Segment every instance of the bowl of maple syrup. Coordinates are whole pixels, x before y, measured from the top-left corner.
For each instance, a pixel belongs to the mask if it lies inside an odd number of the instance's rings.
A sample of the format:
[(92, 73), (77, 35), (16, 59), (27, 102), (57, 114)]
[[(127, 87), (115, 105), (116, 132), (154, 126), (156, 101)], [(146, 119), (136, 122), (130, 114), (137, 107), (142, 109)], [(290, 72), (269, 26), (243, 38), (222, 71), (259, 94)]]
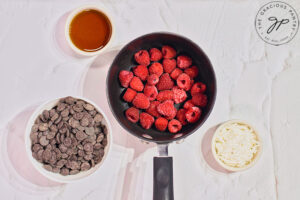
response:
[(104, 8), (97, 5), (86, 5), (78, 8), (72, 11), (69, 15), (66, 21), (65, 30), (65, 36), (68, 43), (72, 50), (81, 55), (87, 56), (91, 56), (98, 55), (110, 46), (114, 33), (114, 29), (112, 21), (108, 11)]

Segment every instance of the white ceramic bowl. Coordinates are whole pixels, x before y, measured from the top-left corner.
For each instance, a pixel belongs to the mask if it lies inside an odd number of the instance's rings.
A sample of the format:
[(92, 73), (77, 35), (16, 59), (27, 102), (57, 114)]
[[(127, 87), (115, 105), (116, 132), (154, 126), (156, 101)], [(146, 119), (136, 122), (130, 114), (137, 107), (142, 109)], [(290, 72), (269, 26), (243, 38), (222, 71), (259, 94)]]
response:
[(96, 104), (89, 100), (81, 97), (74, 97), (73, 95), (74, 98), (83, 100), (84, 101), (94, 106), (96, 110), (100, 112), (103, 116), (103, 121), (102, 123), (107, 126), (108, 131), (107, 138), (107, 144), (104, 150), (104, 155), (100, 163), (97, 164), (93, 167), (86, 171), (80, 172), (77, 174), (64, 176), (60, 174), (51, 172), (46, 170), (43, 166), (43, 164), (37, 161), (32, 155), (31, 145), (32, 145), (30, 137), (31, 130), (34, 123), (37, 118), (45, 109), (49, 110), (53, 108), (58, 102), (60, 98), (49, 101), (39, 106), (34, 112), (31, 116), (27, 124), (26, 128), (25, 137), (25, 141), (26, 153), (29, 159), (37, 171), (38, 171), (43, 175), (49, 179), (58, 182), (63, 183), (67, 183), (75, 181), (86, 177), (92, 174), (102, 166), (109, 154), (112, 142), (112, 131), (111, 126), (106, 115), (105, 114)]
[[(234, 172), (246, 170), (255, 165), (259, 159), (261, 155), (262, 151), (262, 145), (263, 147), (262, 141), (256, 129), (251, 125), (247, 122), (240, 120), (230, 120), (221, 124), (216, 130), (212, 139), (211, 147), (212, 153), (215, 159), (221, 166), (227, 170)], [(255, 156), (251, 163), (243, 167), (235, 167), (229, 166), (222, 162), (218, 157), (216, 153), (215, 148), (216, 143), (215, 142), (217, 134), (221, 129), (226, 126), (233, 123), (239, 123), (244, 124), (252, 128), (254, 131), (260, 144), (258, 151), (255, 155)]]
[[(85, 5), (75, 9), (68, 15), (65, 26), (65, 37), (67, 41), (67, 42), (73, 51), (81, 55), (86, 56), (93, 56), (98, 55), (108, 49), (112, 42), (114, 37), (115, 31), (114, 24), (111, 15), (107, 9), (98, 5)], [(80, 49), (75, 46), (70, 37), (69, 31), (70, 29), (70, 25), (75, 16), (81, 12), (89, 9), (91, 9), (99, 11), (104, 14), (106, 15), (110, 22), (111, 26), (111, 36), (107, 44), (102, 48), (96, 51), (92, 52), (87, 52)]]

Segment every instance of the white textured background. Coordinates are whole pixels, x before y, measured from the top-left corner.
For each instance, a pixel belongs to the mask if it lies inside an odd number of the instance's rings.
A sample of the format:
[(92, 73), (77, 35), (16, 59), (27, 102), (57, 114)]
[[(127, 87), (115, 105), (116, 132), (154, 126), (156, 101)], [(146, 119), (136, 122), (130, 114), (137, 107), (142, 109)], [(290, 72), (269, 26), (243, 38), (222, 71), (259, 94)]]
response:
[[(0, 133), (1, 148), (0, 175), (0, 189), (1, 199), (112, 199), (133, 200), (152, 199), (152, 156), (156, 154), (155, 149), (141, 143), (131, 136), (124, 134), (116, 139), (112, 155), (104, 167), (98, 173), (87, 179), (73, 184), (48, 186), (30, 182), (30, 178), (23, 178), (22, 174), (31, 170), (22, 169), (22, 163), (17, 163), (20, 169), (16, 169), (12, 160), (22, 156), (20, 151), (7, 150), (8, 140), (15, 150), (22, 145), (22, 128), (27, 119), (22, 113), (38, 103), (60, 96), (73, 95), (84, 95), (94, 100), (110, 115), (106, 100), (100, 96), (105, 87), (105, 73), (116, 51), (111, 51), (96, 58), (78, 58), (73, 56), (64, 48), (61, 30), (64, 18), (69, 11), (83, 4), (94, 3), (104, 5), (112, 12), (116, 28), (116, 35), (113, 46), (117, 49), (131, 40), (146, 33), (158, 31), (169, 31), (185, 35), (200, 45), (210, 58), (215, 69), (218, 83), (218, 94), (215, 108), (209, 119), (201, 129), (182, 143), (169, 146), (174, 159), (174, 187), (176, 200), (220, 199), (237, 200), (256, 199), (267, 200), (271, 199), (290, 200), (300, 200), (300, 159), (298, 153), (300, 149), (300, 134), (298, 126), (300, 121), (300, 33), (288, 44), (280, 46), (272, 46), (265, 43), (258, 37), (254, 28), (254, 18), (261, 5), (269, 1), (241, 0), (210, 1), (206, 0), (163, 0), (128, 0), (77, 1), (57, 0), (23, 0), (0, 0), (0, 125), (3, 129)], [(250, 170), (240, 173), (229, 174), (216, 172), (209, 167), (201, 153), (201, 140), (205, 135), (207, 130), (219, 123), (232, 118), (240, 118), (251, 122), (259, 129), (264, 142), (264, 151), (260, 161)], [(289, 3), (300, 13), (300, 1), (292, 0)], [(114, 131), (123, 132), (114, 120)], [(92, 74), (99, 74), (99, 82)], [(11, 156), (10, 151), (16, 152)]]

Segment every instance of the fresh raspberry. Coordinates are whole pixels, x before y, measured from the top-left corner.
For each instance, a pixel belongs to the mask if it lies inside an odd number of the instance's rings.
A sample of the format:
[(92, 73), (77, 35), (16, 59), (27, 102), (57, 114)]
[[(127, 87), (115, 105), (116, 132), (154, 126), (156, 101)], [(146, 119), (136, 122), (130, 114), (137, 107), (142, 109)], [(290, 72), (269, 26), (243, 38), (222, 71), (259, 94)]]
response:
[(150, 54), (150, 60), (153, 61), (158, 61), (162, 59), (162, 54), (160, 50), (156, 48), (151, 48), (149, 52)]
[(164, 116), (167, 118), (165, 119), (171, 120), (175, 118), (177, 113), (177, 109), (175, 107), (173, 108), (172, 109), (171, 113), (173, 113), (168, 116)]
[(168, 120), (162, 117), (160, 117), (156, 119), (155, 124), (157, 130), (161, 131), (165, 131), (168, 126)]
[(139, 118), (139, 111), (138, 109), (134, 107), (130, 107), (130, 108), (126, 110), (125, 114), (128, 120), (134, 123), (138, 122)]
[(163, 67), (160, 63), (156, 62), (154, 63), (152, 63), (149, 68), (150, 75), (151, 74), (156, 74), (160, 77), (163, 73)]
[(131, 81), (133, 77), (133, 73), (129, 71), (123, 70), (121, 70), (119, 74), (119, 79), (122, 87), (128, 88), (127, 87), (129, 86), (130, 82)]
[(201, 93), (197, 93), (199, 94), (194, 94), (194, 96), (192, 98), (192, 103), (197, 106), (204, 107), (207, 105), (207, 96)]
[(174, 85), (174, 83), (170, 77), (168, 73), (164, 73), (160, 78), (160, 79), (157, 85), (156, 85), (158, 90), (166, 90), (171, 89)]
[(147, 84), (150, 85), (156, 85), (159, 81), (159, 76), (156, 74), (152, 74), (148, 76), (147, 80)]
[(138, 93), (135, 97), (133, 101), (132, 102), (133, 104), (136, 108), (145, 109), (149, 108), (150, 104), (149, 98), (145, 95), (142, 93)]
[(177, 66), (182, 69), (185, 69), (189, 67), (192, 63), (192, 59), (190, 57), (183, 55), (179, 56), (177, 58)]
[(196, 94), (200, 93), (204, 93), (206, 89), (206, 85), (203, 83), (199, 82), (194, 84), (193, 85), (191, 89), (191, 95), (194, 96)]
[(144, 93), (149, 99), (151, 101), (155, 100), (157, 95), (158, 95), (158, 92), (156, 87), (155, 86), (147, 85), (146, 85), (144, 89)]
[(175, 119), (172, 119), (168, 124), (168, 128), (169, 132), (174, 133), (176, 133), (181, 130), (182, 126), (182, 124), (180, 123), (181, 122)]
[(175, 49), (167, 45), (164, 45), (162, 48), (162, 52), (163, 58), (172, 58), (176, 56), (176, 53)]
[(139, 77), (134, 76), (131, 81), (130, 83), (130, 87), (135, 90), (138, 91), (143, 91), (144, 86), (142, 82)]
[(172, 90), (162, 90), (164, 91), (160, 91), (157, 96), (156, 99), (161, 102), (165, 101), (166, 100), (173, 100), (174, 96), (174, 94)]
[(187, 97), (187, 96), (186, 92), (182, 89), (181, 89), (176, 86), (172, 88), (172, 90), (174, 94), (174, 102), (177, 104), (185, 101)]
[(173, 119), (176, 115), (177, 111), (175, 107), (174, 106), (174, 102), (171, 100), (167, 100), (162, 103), (161, 103), (157, 106), (157, 110), (160, 114), (164, 116), (168, 119)]
[(176, 67), (176, 60), (174, 59), (164, 59), (162, 63), (164, 71), (165, 72), (170, 74)]
[(189, 75), (192, 80), (193, 78), (194, 80), (195, 76), (196, 78), (199, 72), (198, 68), (196, 66), (192, 66), (192, 67), (185, 69), (184, 72), (185, 73)]
[(151, 127), (154, 122), (154, 117), (147, 113), (143, 112), (140, 114), (140, 120), (141, 126), (145, 129), (150, 129)]
[(157, 110), (157, 106), (161, 103), (158, 101), (153, 101), (150, 103), (150, 107), (146, 110), (146, 112), (155, 117), (160, 117), (160, 115)]
[(186, 112), (185, 117), (186, 115), (186, 120), (190, 123), (194, 123), (198, 121), (200, 119), (201, 113), (201, 109), (197, 107), (193, 107), (189, 108)]
[(186, 111), (185, 109), (179, 109), (177, 112), (176, 117), (181, 123), (182, 125), (186, 125), (187, 124), (186, 117), (185, 115)]
[(145, 81), (147, 78), (149, 74), (148, 69), (146, 66), (142, 65), (138, 65), (138, 66), (133, 67), (133, 71), (135, 75), (135, 76), (139, 77), (142, 81)]
[(185, 109), (188, 109), (195, 106), (192, 102), (192, 100), (189, 100), (185, 102), (183, 106)]
[(176, 80), (180, 74), (184, 73), (183, 72), (181, 69), (177, 68), (175, 68), (170, 75), (172, 79)]
[(138, 64), (148, 66), (150, 63), (150, 58), (149, 53), (145, 50), (141, 50), (134, 54), (135, 59)]
[(130, 88), (128, 88), (125, 93), (124, 92), (123, 98), (125, 101), (130, 102), (133, 100), (137, 93), (136, 91)]
[(179, 75), (177, 79), (177, 85), (178, 87), (187, 91), (191, 88), (191, 80), (189, 76), (187, 74), (183, 73)]
[(190, 82), (190, 86), (189, 91), (193, 85), (195, 81), (194, 81), (192, 78)]

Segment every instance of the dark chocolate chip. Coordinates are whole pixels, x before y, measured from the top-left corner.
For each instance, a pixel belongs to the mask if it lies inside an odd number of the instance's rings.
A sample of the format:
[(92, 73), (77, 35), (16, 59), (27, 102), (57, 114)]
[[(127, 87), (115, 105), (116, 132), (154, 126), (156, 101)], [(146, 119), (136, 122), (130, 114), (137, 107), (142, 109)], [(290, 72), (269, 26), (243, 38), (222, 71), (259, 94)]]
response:
[(52, 171), (52, 166), (50, 165), (44, 165), (43, 167), (48, 171)]
[(60, 103), (62, 102), (58, 103), (57, 107), (57, 111), (61, 112), (62, 111), (66, 108), (66, 104), (64, 103)]
[(63, 153), (65, 153), (66, 152), (68, 148), (63, 144), (60, 144), (59, 146), (59, 150)]
[(69, 114), (69, 109), (66, 109), (62, 111), (61, 114), (62, 117), (67, 117)]
[(82, 131), (78, 131), (76, 134), (76, 139), (80, 141), (85, 140), (83, 139), (87, 138), (87, 135)]
[(93, 144), (91, 143), (86, 143), (84, 146), (84, 150), (88, 152), (92, 152), (93, 150)]
[(46, 123), (43, 123), (39, 124), (39, 130), (42, 131), (47, 131), (48, 129), (48, 124)]
[(86, 103), (87, 104), (83, 104), (83, 106), (87, 111), (91, 111), (95, 109), (93, 105)]
[(49, 140), (54, 138), (56, 136), (56, 132), (51, 131), (49, 132), (48, 133), (46, 136), (48, 140), (49, 138)]
[(99, 122), (101, 122), (103, 118), (103, 116), (102, 115), (98, 113), (98, 114), (95, 115), (94, 120), (96, 123)]
[(60, 175), (61, 173), (64, 177), (65, 176), (69, 175), (69, 169), (68, 169), (64, 167), (64, 169), (63, 167), (60, 171)]
[(84, 127), (88, 126), (89, 122), (89, 119), (87, 117), (83, 117), (80, 121), (80, 125)]
[(96, 142), (100, 143), (101, 142), (102, 142), (104, 138), (104, 134), (102, 133), (100, 133), (97, 137)]
[(39, 143), (43, 146), (45, 146), (49, 144), (49, 140), (45, 137), (47, 136), (42, 136), (39, 141)]
[(65, 138), (63, 143), (66, 147), (70, 147), (72, 143), (72, 142), (71, 138), (67, 137), (68, 138)]
[(59, 160), (56, 164), (56, 167), (61, 168), (68, 162), (66, 161), (68, 160), (63, 159)]
[(94, 127), (87, 127), (85, 128), (85, 132), (87, 135), (91, 135), (90, 136), (95, 134), (95, 130)]
[(48, 120), (50, 118), (50, 114), (48, 110), (44, 110), (42, 113), (43, 116), (45, 120)]
[(81, 170), (84, 171), (91, 169), (90, 168), (90, 164), (87, 162), (83, 162), (81, 165)]

